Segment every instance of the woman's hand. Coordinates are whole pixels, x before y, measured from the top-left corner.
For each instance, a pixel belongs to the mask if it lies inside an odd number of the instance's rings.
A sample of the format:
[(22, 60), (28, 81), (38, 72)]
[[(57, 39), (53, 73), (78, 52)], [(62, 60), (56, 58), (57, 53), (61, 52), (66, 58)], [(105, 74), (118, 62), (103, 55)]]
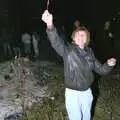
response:
[(53, 26), (53, 15), (49, 13), (48, 9), (47, 11), (46, 9), (42, 15), (42, 20), (45, 24), (46, 22), (47, 27), (50, 28)]
[(107, 60), (108, 67), (109, 66), (115, 66), (116, 64), (116, 59), (115, 58), (111, 58)]

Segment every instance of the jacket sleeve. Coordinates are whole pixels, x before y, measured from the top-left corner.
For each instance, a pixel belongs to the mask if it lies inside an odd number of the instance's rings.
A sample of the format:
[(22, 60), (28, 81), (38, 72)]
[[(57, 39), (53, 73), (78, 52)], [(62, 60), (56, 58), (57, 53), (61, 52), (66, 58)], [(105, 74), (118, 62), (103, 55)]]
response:
[(112, 71), (113, 67), (114, 66), (110, 66), (106, 63), (102, 64), (95, 58), (93, 51), (92, 53), (93, 61), (93, 70), (100, 75), (105, 75)]
[(63, 57), (65, 52), (67, 51), (68, 47), (64, 42), (64, 40), (58, 35), (57, 30), (54, 26), (53, 28), (49, 29), (46, 30), (47, 34), (52, 46), (58, 54), (62, 57)]

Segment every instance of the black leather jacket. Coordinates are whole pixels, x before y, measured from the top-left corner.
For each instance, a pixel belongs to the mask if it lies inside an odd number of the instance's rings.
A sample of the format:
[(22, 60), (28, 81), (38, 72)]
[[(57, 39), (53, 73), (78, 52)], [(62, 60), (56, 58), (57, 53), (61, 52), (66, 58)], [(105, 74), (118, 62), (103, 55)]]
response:
[(53, 29), (47, 29), (47, 34), (48, 36), (52, 46), (56, 51), (63, 59), (64, 63), (64, 68), (65, 86), (66, 88), (70, 88), (75, 90), (79, 90), (82, 91), (88, 89), (90, 87), (94, 80), (93, 71), (97, 72), (98, 74), (102, 75), (106, 74), (112, 70), (112, 67), (109, 67), (106, 63), (102, 65), (95, 57), (93, 52), (91, 48), (87, 47), (83, 50), (78, 47), (79, 46), (72, 44), (74, 45), (68, 45), (64, 44), (64, 42), (59, 36), (55, 27), (51, 28)]

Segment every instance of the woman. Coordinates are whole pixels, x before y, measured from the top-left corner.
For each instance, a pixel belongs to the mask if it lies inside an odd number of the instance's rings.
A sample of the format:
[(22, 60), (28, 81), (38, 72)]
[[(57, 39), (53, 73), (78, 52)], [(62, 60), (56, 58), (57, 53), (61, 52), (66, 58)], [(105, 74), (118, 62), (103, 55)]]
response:
[(62, 39), (58, 34), (56, 29), (53, 24), (53, 18), (52, 14), (50, 14), (48, 10), (45, 10), (42, 16), (42, 20), (46, 23), (47, 27), (47, 34), (51, 43), (52, 46), (56, 51), (63, 59), (64, 63), (64, 67), (65, 85), (65, 100), (67, 112), (70, 120), (90, 120), (91, 118), (91, 107), (93, 99), (92, 93), (90, 88), (94, 80), (93, 74), (92, 72), (94, 71), (102, 75), (109, 73), (115, 65), (116, 63), (116, 59), (112, 58), (108, 59), (106, 63), (103, 65), (96, 59), (93, 52), (91, 48), (88, 47), (88, 44), (90, 40), (90, 36), (88, 30), (84, 27), (80, 27), (74, 31), (72, 35), (73, 43), (72, 45), (65, 45)]

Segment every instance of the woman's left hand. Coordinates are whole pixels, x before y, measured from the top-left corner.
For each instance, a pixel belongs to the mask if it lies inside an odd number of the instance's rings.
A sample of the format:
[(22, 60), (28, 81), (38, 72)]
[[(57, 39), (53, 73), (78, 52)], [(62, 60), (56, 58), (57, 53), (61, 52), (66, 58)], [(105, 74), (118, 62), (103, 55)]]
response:
[(115, 58), (111, 58), (107, 60), (108, 67), (109, 66), (115, 66), (116, 64), (116, 59)]

